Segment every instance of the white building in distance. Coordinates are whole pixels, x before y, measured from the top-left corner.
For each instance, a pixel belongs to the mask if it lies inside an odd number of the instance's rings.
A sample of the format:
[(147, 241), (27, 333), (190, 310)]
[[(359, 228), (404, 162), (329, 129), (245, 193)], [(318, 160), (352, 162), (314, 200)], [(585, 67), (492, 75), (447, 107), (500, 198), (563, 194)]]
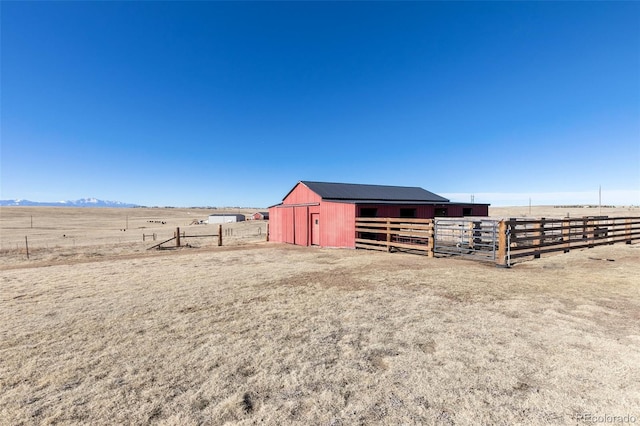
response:
[(213, 214), (208, 216), (208, 224), (232, 223), (237, 222), (245, 221), (245, 216), (240, 214)]

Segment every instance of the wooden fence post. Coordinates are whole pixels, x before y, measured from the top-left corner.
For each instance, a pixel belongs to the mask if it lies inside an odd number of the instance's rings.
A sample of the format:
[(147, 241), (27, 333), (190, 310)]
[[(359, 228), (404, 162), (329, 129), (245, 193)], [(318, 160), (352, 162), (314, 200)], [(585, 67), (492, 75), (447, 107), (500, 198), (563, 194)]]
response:
[(27, 236), (25, 236), (25, 240), (26, 252), (27, 259), (29, 259), (29, 255), (28, 240)]
[(544, 233), (544, 228), (545, 218), (541, 218), (538, 222), (534, 223), (534, 236), (539, 237), (533, 240), (533, 244), (536, 249), (534, 253), (534, 258), (540, 258), (541, 256), (540, 250), (542, 242), (544, 241), (543, 237)]
[(627, 218), (625, 221), (625, 235), (626, 239), (625, 242), (626, 244), (630, 244), (632, 243), (631, 234), (632, 225), (631, 224), (632, 220), (631, 218)]
[(390, 252), (391, 250), (391, 229), (390, 218), (387, 218), (386, 223), (387, 226), (386, 231), (386, 238), (387, 252)]
[(222, 224), (219, 224), (218, 227), (218, 246), (222, 246)]
[(498, 228), (498, 250), (496, 262), (498, 266), (508, 266), (507, 253), (507, 222), (500, 220)]
[(566, 253), (570, 251), (571, 227), (570, 229), (571, 223), (572, 222), (568, 219), (564, 219), (562, 223), (562, 236), (564, 245), (564, 249), (563, 252)]
[(587, 232), (588, 244), (588, 248), (593, 248), (594, 246), (595, 239), (595, 235), (594, 228), (595, 230), (594, 223), (595, 223), (593, 219), (591, 217), (587, 222)]
[(432, 219), (429, 224), (428, 237), (428, 245), (427, 256), (431, 258), (435, 257), (434, 256), (435, 237), (434, 222)]
[(266, 240), (268, 243), (269, 239), (269, 223), (267, 223), (266, 226)]
[(180, 229), (178, 226), (176, 229), (176, 247), (180, 247), (181, 246), (180, 233)]

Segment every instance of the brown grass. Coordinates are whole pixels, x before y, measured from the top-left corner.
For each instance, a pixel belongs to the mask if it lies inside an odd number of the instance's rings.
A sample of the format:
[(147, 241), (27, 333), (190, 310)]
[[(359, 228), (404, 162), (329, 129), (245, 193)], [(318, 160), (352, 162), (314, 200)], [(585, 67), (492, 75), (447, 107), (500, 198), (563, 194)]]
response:
[(350, 250), (316, 249), (260, 243), (242, 246), (106, 256), (99, 261), (59, 259), (45, 267), (20, 261), (21, 269), (5, 263), (0, 269), (0, 419), (2, 424), (149, 424), (481, 424), (575, 424), (579, 413), (640, 416), (640, 280), (640, 245), (621, 245), (597, 247), (522, 263), (509, 270), (470, 261)]
[[(0, 268), (29, 266), (108, 259), (115, 257), (147, 256), (157, 254), (154, 250), (148, 253), (148, 248), (173, 236), (177, 228), (187, 235), (210, 235), (218, 233), (218, 224), (206, 225), (192, 225), (193, 220), (206, 220), (210, 213), (234, 213), (249, 214), (256, 211), (246, 209), (232, 210), (216, 209), (139, 208), (133, 209), (103, 208), (29, 207), (0, 207)], [(234, 246), (265, 240), (266, 221), (248, 221), (236, 223), (223, 224), (223, 245)], [(217, 237), (202, 238), (187, 238), (182, 240), (184, 245), (203, 249), (217, 246)], [(27, 262), (25, 236), (27, 240), (30, 258)], [(157, 238), (155, 242), (150, 238), (154, 233)], [(165, 247), (176, 245), (172, 242)], [(148, 235), (144, 242), (143, 235)]]
[(612, 207), (565, 207), (543, 206), (532, 206), (530, 210), (528, 206), (514, 206), (512, 207), (490, 207), (489, 212), (490, 216), (507, 218), (512, 217), (520, 218), (525, 217), (544, 218), (559, 218), (566, 217), (577, 218), (587, 216), (631, 217), (636, 217), (640, 216), (640, 206)]

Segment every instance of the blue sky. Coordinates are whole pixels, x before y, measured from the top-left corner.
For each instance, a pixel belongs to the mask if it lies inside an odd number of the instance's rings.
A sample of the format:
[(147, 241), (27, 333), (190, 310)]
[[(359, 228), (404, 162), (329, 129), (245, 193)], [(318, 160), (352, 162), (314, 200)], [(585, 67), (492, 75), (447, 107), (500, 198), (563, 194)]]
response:
[(276, 204), (300, 180), (419, 186), (461, 202), (475, 194), (475, 201), (503, 205), (543, 204), (598, 203), (598, 186), (602, 186), (602, 203), (640, 205), (640, 2), (117, 2), (4, 2), (0, 2), (1, 92), (1, 198), (52, 201), (91, 197), (160, 206), (265, 206)]

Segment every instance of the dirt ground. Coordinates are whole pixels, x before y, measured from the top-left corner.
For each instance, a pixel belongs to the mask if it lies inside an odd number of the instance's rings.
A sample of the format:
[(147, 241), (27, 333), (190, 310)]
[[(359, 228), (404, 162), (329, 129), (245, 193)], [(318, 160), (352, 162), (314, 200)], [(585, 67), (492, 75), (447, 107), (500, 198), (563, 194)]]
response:
[[(0, 424), (590, 424), (594, 418), (640, 420), (640, 244), (603, 246), (550, 256), (503, 269), (487, 263), (357, 250), (294, 247), (241, 237), (237, 243), (217, 248), (214, 244), (173, 250), (128, 249), (135, 241), (114, 244), (101, 239), (104, 232), (128, 233), (135, 221), (142, 227), (147, 216), (129, 220), (129, 231), (91, 230), (97, 222), (109, 227), (120, 222), (125, 212), (82, 211), (83, 220), (89, 220), (85, 234), (76, 226), (77, 246), (51, 246), (42, 259), (23, 259), (18, 247), (5, 247), (5, 241), (18, 241), (29, 225), (14, 223), (29, 217), (28, 210), (19, 214), (1, 209), (2, 262), (0, 263)], [(59, 233), (73, 222), (70, 217), (51, 217), (49, 231)], [(167, 227), (186, 226), (186, 211), (168, 219)]]

